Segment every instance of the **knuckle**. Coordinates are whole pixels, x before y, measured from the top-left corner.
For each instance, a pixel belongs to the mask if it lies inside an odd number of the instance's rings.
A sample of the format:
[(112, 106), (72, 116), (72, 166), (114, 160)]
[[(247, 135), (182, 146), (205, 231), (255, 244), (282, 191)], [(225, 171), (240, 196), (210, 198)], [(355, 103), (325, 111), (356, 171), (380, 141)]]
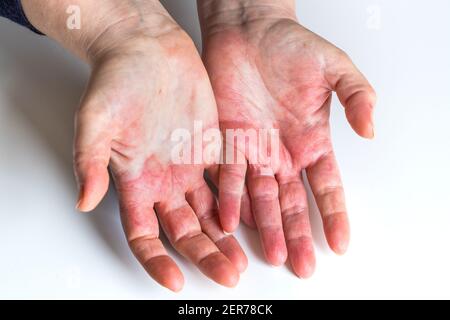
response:
[(278, 185), (275, 179), (267, 177), (259, 177), (254, 179), (251, 183), (251, 188), (250, 192), (253, 198), (260, 200), (272, 200), (278, 197)]

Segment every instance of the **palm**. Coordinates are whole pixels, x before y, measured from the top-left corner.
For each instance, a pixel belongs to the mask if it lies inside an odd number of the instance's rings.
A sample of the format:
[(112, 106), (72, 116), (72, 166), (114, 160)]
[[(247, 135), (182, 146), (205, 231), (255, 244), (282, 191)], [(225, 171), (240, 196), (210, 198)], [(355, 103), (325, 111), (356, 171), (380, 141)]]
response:
[(178, 164), (172, 157), (172, 150), (179, 141), (172, 141), (172, 133), (178, 129), (184, 129), (194, 136), (202, 133), (194, 129), (194, 121), (202, 121), (203, 130), (217, 127), (217, 113), (213, 95), (207, 75), (190, 39), (183, 32), (175, 31), (157, 39), (137, 37), (105, 54), (95, 65), (90, 84), (78, 114), (76, 148), (76, 170), (83, 190), (80, 208), (87, 211), (94, 208), (106, 191), (108, 184), (107, 166), (109, 165), (118, 192), (123, 224), (131, 249), (147, 271), (161, 284), (174, 290), (180, 290), (183, 280), (179, 269), (169, 257), (158, 237), (159, 233), (157, 214), (162, 227), (173, 245), (180, 253), (196, 264), (207, 275), (219, 283), (229, 286), (235, 285), (241, 271), (245, 268), (246, 259), (234, 238), (225, 236), (218, 224), (214, 199), (202, 176), (207, 162)]
[[(324, 219), (325, 230), (331, 247), (338, 253), (344, 253), (348, 242), (348, 226), (342, 188), (331, 144), (329, 125), (329, 113), (332, 89), (336, 89), (340, 70), (349, 66), (342, 52), (324, 40), (305, 29), (291, 19), (275, 21), (258, 21), (248, 24), (245, 30), (231, 28), (211, 35), (205, 50), (205, 62), (212, 81), (219, 109), (219, 118), (221, 129), (240, 128), (264, 129), (273, 128), (279, 130), (279, 161), (271, 162), (270, 173), (265, 166), (249, 163), (247, 171), (243, 167), (226, 165), (221, 167), (219, 183), (219, 196), (222, 188), (223, 198), (241, 202), (240, 210), (243, 220), (252, 226), (254, 218), (261, 235), (262, 244), (269, 262), (276, 265), (284, 262), (288, 250), (295, 271), (299, 276), (308, 277), (313, 272), (315, 260), (312, 248), (311, 232), (308, 219), (306, 196), (300, 173), (302, 169), (306, 170)], [(221, 220), (231, 230), (236, 220), (236, 205), (226, 206), (221, 203)], [(240, 182), (246, 177), (248, 193), (244, 192), (242, 199), (237, 198)], [(364, 130), (353, 119), (354, 127), (363, 135), (369, 136)], [(353, 92), (347, 100), (356, 98)], [(242, 150), (248, 156), (248, 150)]]
[[(323, 154), (330, 151), (328, 124), (330, 90), (322, 68), (318, 49), (313, 49), (314, 42), (320, 43), (320, 39), (305, 39), (306, 30), (291, 27), (290, 22), (284, 22), (284, 24), (266, 34), (256, 43), (242, 43), (237, 47), (233, 41), (229, 42), (232, 47), (224, 49), (230, 54), (226, 56), (227, 62), (223, 62), (224, 56), (217, 50), (223, 50), (223, 46), (217, 49), (216, 58), (213, 45), (208, 48), (208, 64), (212, 67), (209, 69), (214, 82), (214, 89), (220, 105), (220, 122), (225, 127), (245, 125), (245, 127), (264, 128), (268, 126), (279, 129), (283, 151), (283, 166), (287, 165), (297, 170), (307, 167)], [(282, 29), (291, 28), (291, 36), (281, 36)], [(226, 66), (217, 69), (213, 66)], [(216, 63), (219, 58), (222, 64)]]
[[(101, 94), (111, 100), (106, 103), (115, 106), (114, 111), (108, 110), (108, 117), (113, 116), (105, 130), (107, 135), (112, 136), (110, 165), (117, 184), (125, 192), (127, 188), (134, 188), (146, 193), (147, 200), (156, 203), (167, 201), (172, 195), (187, 191), (203, 181), (204, 164), (195, 165), (191, 164), (179, 165), (172, 163), (171, 155), (177, 141), (172, 141), (171, 134), (178, 129), (185, 129), (193, 135), (202, 133), (194, 133), (194, 121), (201, 121), (204, 129), (217, 127), (217, 115), (208, 79), (200, 62), (194, 52), (180, 52), (179, 60), (175, 62), (169, 61), (162, 51), (160, 55), (150, 52), (144, 57), (123, 56), (117, 60), (110, 60), (103, 64), (96, 74), (96, 81), (105, 81), (107, 85)], [(135, 88), (128, 84), (139, 84)], [(170, 65), (177, 62), (178, 66)]]

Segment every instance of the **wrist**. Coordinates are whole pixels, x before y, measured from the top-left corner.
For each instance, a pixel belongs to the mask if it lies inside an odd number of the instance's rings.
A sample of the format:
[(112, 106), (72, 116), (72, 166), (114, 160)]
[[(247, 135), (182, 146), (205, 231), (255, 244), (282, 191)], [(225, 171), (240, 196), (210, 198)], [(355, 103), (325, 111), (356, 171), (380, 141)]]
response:
[(203, 34), (206, 35), (231, 27), (243, 27), (249, 23), (263, 19), (287, 19), (296, 20), (295, 4), (295, 0), (207, 0), (197, 0), (199, 13)]
[[(32, 24), (38, 29), (84, 60), (90, 62), (96, 55), (107, 47), (111, 47), (129, 38), (134, 34), (140, 33), (156, 37), (171, 28), (173, 29), (176, 24), (158, 0), (147, 0), (137, 5), (135, 1), (127, 0), (105, 0), (100, 2), (88, 0), (48, 0), (44, 1), (28, 0), (21, 0), (26, 15)], [(79, 18), (79, 27), (70, 27), (69, 20)], [(77, 8), (70, 12), (69, 8)]]

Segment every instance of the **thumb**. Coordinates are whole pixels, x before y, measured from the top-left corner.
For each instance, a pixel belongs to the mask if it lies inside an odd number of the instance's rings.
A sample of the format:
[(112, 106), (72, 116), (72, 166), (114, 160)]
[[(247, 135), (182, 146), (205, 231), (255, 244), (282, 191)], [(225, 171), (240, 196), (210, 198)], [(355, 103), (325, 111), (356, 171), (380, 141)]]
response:
[(362, 137), (370, 139), (374, 139), (374, 122), (373, 115), (376, 102), (376, 94), (374, 90), (362, 73), (355, 66), (347, 55), (344, 52), (337, 61), (333, 65), (330, 80), (333, 90), (336, 92), (341, 103), (344, 106), (347, 119), (355, 132)]
[[(74, 145), (74, 169), (79, 189), (79, 196), (76, 208), (82, 212), (89, 212), (96, 208), (107, 192), (109, 184), (108, 166), (111, 152), (111, 136), (108, 131), (107, 123), (107, 119), (100, 114), (94, 114), (91, 112), (79, 111), (76, 118), (76, 129)], [(80, 109), (89, 110), (89, 107)]]

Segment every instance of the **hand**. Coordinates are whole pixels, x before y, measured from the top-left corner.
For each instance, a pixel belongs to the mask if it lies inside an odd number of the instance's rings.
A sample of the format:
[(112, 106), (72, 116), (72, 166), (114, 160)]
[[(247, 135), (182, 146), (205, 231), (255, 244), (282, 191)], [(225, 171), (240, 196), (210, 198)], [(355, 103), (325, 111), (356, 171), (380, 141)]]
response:
[[(338, 254), (344, 254), (349, 242), (349, 227), (342, 184), (330, 137), (329, 115), (332, 91), (336, 91), (352, 127), (362, 137), (373, 138), (373, 110), (375, 103), (375, 92), (344, 52), (298, 24), (292, 1), (255, 1), (212, 1), (204, 0), (199, 2), (204, 38), (204, 61), (212, 82), (218, 105), (221, 131), (229, 129), (279, 129), (279, 150), (258, 150), (259, 153), (275, 155), (279, 158), (268, 165), (256, 163), (236, 165), (230, 164), (221, 165), (220, 172), (211, 172), (218, 179), (220, 220), (226, 231), (231, 232), (236, 228), (240, 215), (248, 225), (257, 226), (267, 260), (274, 265), (283, 264), (289, 255), (291, 265), (298, 276), (306, 278), (312, 275), (315, 265), (315, 258), (307, 205), (307, 198), (301, 172), (305, 170), (323, 219), (324, 230), (330, 247)], [(237, 150), (248, 158), (250, 150), (259, 148), (251, 142), (247, 149), (238, 146)]]
[[(235, 286), (239, 278), (239, 272), (246, 268), (247, 260), (236, 240), (231, 236), (226, 236), (218, 223), (216, 201), (202, 177), (208, 162), (205, 157), (197, 164), (174, 164), (172, 155), (175, 144), (170, 137), (176, 129), (186, 129), (193, 137), (203, 133), (194, 130), (194, 121), (202, 121), (203, 131), (218, 126), (216, 105), (208, 77), (192, 41), (156, 2), (159, 12), (155, 14), (150, 7), (144, 15), (140, 10), (112, 24), (94, 39), (85, 54), (93, 69), (89, 84), (77, 114), (75, 147), (75, 170), (80, 189), (80, 198), (77, 206), (80, 211), (92, 211), (106, 194), (109, 183), (108, 166), (111, 170), (119, 198), (122, 222), (131, 250), (149, 274), (162, 285), (174, 291), (181, 290), (184, 280), (180, 270), (168, 255), (159, 238), (158, 219), (169, 240), (179, 253), (193, 262), (206, 275), (224, 286)], [(220, 148), (220, 138), (208, 148)]]

